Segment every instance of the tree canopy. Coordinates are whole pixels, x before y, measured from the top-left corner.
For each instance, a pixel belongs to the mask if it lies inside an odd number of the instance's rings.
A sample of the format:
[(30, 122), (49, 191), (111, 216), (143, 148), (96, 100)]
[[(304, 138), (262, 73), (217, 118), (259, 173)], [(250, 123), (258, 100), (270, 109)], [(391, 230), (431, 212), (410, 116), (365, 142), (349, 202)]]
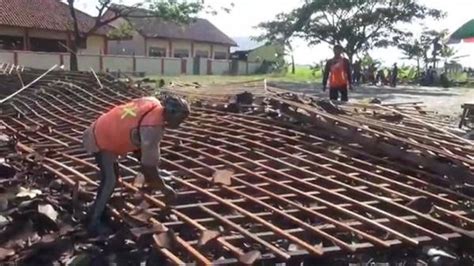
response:
[[(317, 44), (322, 42), (332, 45), (342, 45), (352, 61), (354, 55), (362, 53), (376, 47), (384, 47), (397, 45), (403, 38), (411, 35), (410, 31), (403, 28), (404, 24), (410, 23), (430, 17), (437, 19), (445, 15), (442, 11), (426, 7), (415, 0), (306, 0), (302, 6), (289, 12), (278, 15), (276, 19), (259, 25), (265, 32), (262, 36), (275, 35), (289, 38), (293, 36), (300, 37), (312, 44)], [(277, 29), (283, 28), (282, 32), (272, 29), (270, 25), (275, 25)]]
[[(107, 0), (96, 0), (96, 6), (97, 14), (95, 22), (87, 31), (82, 32), (79, 30), (75, 6), (76, 0), (66, 0), (69, 6), (70, 12), (73, 19), (73, 23), (74, 41), (69, 49), (71, 54), (70, 66), (71, 70), (78, 70), (77, 55), (78, 47), (81, 42), (100, 28), (105, 26), (120, 18), (132, 16), (133, 8), (143, 8), (150, 11), (150, 16), (155, 16), (163, 19), (180, 23), (190, 23), (200, 11), (215, 14), (219, 11), (206, 3), (205, 0), (144, 0), (134, 5), (127, 9), (115, 9), (112, 15), (106, 12), (115, 4), (119, 4), (121, 1)], [(130, 30), (130, 25), (124, 24), (117, 29), (111, 32), (111, 37), (117, 38), (121, 35), (126, 35)], [(231, 2), (230, 7), (220, 7), (221, 11), (229, 12), (234, 5)]]

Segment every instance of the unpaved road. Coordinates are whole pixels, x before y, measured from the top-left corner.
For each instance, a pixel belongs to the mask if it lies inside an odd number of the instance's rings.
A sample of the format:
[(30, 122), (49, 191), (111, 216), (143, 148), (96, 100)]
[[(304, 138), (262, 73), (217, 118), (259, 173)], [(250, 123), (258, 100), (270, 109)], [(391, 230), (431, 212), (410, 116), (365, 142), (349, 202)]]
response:
[[(407, 102), (424, 102), (426, 109), (438, 112), (439, 114), (448, 115), (453, 117), (457, 117), (462, 113), (461, 104), (469, 102), (474, 102), (474, 88), (449, 88), (431, 87), (409, 86), (400, 86), (396, 88), (388, 87), (364, 86), (358, 86), (349, 95), (350, 101), (368, 101), (375, 97), (379, 99), (384, 103)], [(298, 92), (316, 95), (322, 97), (328, 97), (328, 92), (323, 92), (320, 84), (305, 84), (283, 83), (276, 83), (271, 85), (280, 88)]]

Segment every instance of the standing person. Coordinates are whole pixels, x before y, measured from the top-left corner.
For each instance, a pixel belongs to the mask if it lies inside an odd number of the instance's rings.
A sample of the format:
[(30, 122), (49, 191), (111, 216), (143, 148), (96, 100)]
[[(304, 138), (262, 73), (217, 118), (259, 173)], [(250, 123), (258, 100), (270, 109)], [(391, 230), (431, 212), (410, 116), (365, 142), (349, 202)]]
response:
[(391, 85), (392, 87), (396, 87), (397, 86), (398, 74), (398, 68), (397, 63), (394, 63), (392, 71), (391, 81)]
[(362, 72), (361, 65), (361, 61), (359, 60), (357, 61), (356, 61), (353, 67), (353, 84), (360, 84), (361, 80)]
[(334, 57), (327, 61), (325, 68), (323, 80), (323, 91), (326, 91), (329, 82), (329, 90), (330, 100), (339, 100), (339, 93), (341, 96), (341, 101), (348, 102), (348, 89), (352, 90), (352, 83), (351, 70), (350, 63), (348, 59), (342, 56), (343, 51), (343, 47), (339, 45), (335, 45), (333, 49), (334, 53)]
[(164, 99), (163, 106), (160, 101), (154, 97), (146, 97), (135, 99), (125, 104), (117, 106), (102, 115), (83, 133), (83, 145), (87, 151), (94, 154), (96, 162), (100, 170), (100, 185), (89, 216), (89, 223), (88, 228), (91, 233), (100, 233), (101, 229), (100, 219), (105, 209), (107, 203), (113, 193), (118, 175), (117, 156), (133, 152), (140, 158), (141, 169), (146, 181), (152, 188), (161, 190), (168, 200), (174, 200), (175, 192), (160, 176), (158, 166), (160, 154), (159, 145), (166, 128), (176, 128), (189, 116), (190, 108), (186, 101), (178, 97), (169, 96)]
[(375, 85), (377, 84), (377, 80), (376, 76), (377, 68), (375, 63), (374, 63), (370, 65), (368, 69), (369, 77), (369, 81), (373, 84), (371, 85)]

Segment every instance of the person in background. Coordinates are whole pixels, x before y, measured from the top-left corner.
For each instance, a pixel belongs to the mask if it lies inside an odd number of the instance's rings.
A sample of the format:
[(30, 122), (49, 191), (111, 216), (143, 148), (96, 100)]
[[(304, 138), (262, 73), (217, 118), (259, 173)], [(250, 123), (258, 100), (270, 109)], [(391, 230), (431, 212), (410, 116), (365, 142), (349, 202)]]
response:
[(391, 81), (391, 85), (392, 87), (396, 87), (397, 86), (398, 74), (398, 68), (397, 63), (394, 63), (392, 70)]
[(353, 84), (360, 84), (361, 80), (362, 73), (361, 62), (359, 59), (358, 61), (356, 61), (353, 67)]
[(374, 63), (370, 65), (368, 69), (369, 79), (369, 81), (373, 84), (371, 85), (376, 85), (377, 83), (376, 75), (377, 69), (376, 64)]
[(327, 61), (324, 72), (323, 81), (323, 91), (327, 91), (326, 90), (329, 85), (329, 92), (330, 100), (338, 100), (340, 95), (340, 99), (345, 102), (348, 101), (348, 89), (352, 90), (352, 86), (351, 65), (348, 59), (342, 56), (343, 52), (343, 47), (339, 45), (335, 45), (333, 49), (334, 53), (334, 57)]

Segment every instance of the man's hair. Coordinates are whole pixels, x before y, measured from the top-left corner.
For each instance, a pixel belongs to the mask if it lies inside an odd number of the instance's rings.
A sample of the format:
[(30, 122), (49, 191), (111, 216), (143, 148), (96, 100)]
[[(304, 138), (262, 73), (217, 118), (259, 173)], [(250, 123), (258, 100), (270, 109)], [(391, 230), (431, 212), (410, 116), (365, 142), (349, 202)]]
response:
[(336, 45), (333, 47), (333, 51), (339, 50), (340, 51), (344, 51), (344, 48), (340, 45)]

